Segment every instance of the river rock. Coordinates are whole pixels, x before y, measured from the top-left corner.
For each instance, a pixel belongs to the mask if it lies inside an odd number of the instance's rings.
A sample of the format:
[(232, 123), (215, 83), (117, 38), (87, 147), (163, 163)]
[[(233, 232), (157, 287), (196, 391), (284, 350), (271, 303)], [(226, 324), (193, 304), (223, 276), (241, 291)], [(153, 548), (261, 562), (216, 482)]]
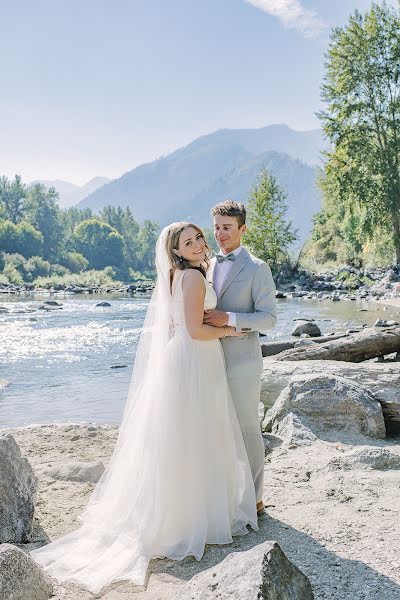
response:
[(295, 342), (294, 341), (293, 347), (300, 347), (317, 345), (319, 344), (308, 337), (303, 337), (303, 336), (308, 334), (303, 334), (299, 337), (301, 337), (301, 339)]
[(400, 370), (397, 363), (382, 363), (372, 362), (354, 363), (339, 361), (327, 360), (277, 361), (273, 356), (264, 359), (264, 367), (262, 375), (261, 398), (267, 409), (271, 407), (285, 387), (298, 376), (309, 375), (327, 374), (338, 375), (356, 383), (361, 381), (364, 388), (370, 391), (377, 397), (381, 404), (385, 421), (387, 435), (396, 435), (400, 433)]
[(296, 324), (290, 335), (298, 337), (303, 334), (306, 334), (312, 337), (317, 337), (321, 336), (321, 331), (317, 324), (313, 322), (307, 321), (301, 321)]
[(88, 482), (97, 483), (105, 469), (104, 464), (100, 461), (93, 462), (76, 462), (59, 465), (54, 466), (48, 469), (42, 471), (42, 474), (49, 476), (55, 479), (62, 480), (80, 482)]
[(317, 438), (314, 433), (301, 421), (301, 417), (291, 412), (281, 420), (275, 422), (272, 428), (272, 433), (278, 436), (288, 445), (311, 445)]
[(7, 542), (24, 543), (29, 541), (32, 533), (35, 500), (37, 485), (37, 479), (30, 464), (26, 458), (22, 458), (20, 448), (11, 434), (1, 434), (0, 439), (0, 543)]
[(366, 389), (360, 385), (338, 376), (321, 374), (319, 375), (308, 375), (295, 378), (289, 384), (281, 393), (272, 408), (267, 411), (264, 423), (266, 431), (276, 432), (279, 427), (279, 422), (291, 412), (300, 417), (303, 424), (319, 437), (324, 437), (331, 432), (337, 438), (341, 433), (362, 435), (374, 438), (386, 438), (386, 430), (381, 406), (379, 400)]
[(261, 399), (268, 408), (274, 403), (283, 389), (294, 379), (305, 375), (315, 375), (326, 374), (337, 375), (355, 382), (362, 382), (363, 386), (369, 390), (382, 402), (400, 404), (400, 370), (398, 364), (389, 363), (381, 364), (374, 362), (354, 363), (330, 360), (277, 361), (273, 357), (264, 358), (262, 376)]
[(309, 580), (284, 554), (277, 542), (268, 541), (249, 550), (230, 554), (220, 563), (196, 575), (186, 584), (181, 589), (176, 600), (313, 600), (314, 596)]
[(396, 470), (400, 469), (400, 453), (396, 453), (386, 448), (372, 448), (357, 448), (345, 453), (330, 460), (326, 466), (321, 470), (325, 471), (348, 470), (356, 469), (377, 470), (381, 471), (390, 470)]
[(49, 577), (40, 566), (36, 564), (33, 560), (20, 549), (12, 544), (0, 544), (0, 596), (1, 600), (47, 600), (52, 595), (53, 587)]

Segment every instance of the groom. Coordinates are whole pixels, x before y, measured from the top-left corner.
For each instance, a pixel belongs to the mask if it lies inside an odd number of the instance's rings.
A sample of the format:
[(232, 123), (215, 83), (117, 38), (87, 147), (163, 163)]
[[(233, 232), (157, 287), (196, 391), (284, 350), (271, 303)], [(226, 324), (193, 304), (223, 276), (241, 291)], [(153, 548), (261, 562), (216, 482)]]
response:
[(227, 337), (221, 340), (224, 352), (229, 386), (241, 428), (255, 485), (258, 516), (265, 514), (263, 499), (264, 458), (265, 454), (258, 413), (261, 386), (262, 356), (258, 332), (272, 329), (277, 322), (276, 312), (275, 287), (269, 266), (263, 261), (258, 259), (241, 246), (241, 238), (246, 230), (246, 211), (243, 204), (228, 200), (215, 206), (211, 211), (214, 219), (214, 235), (221, 251), (211, 262), (209, 276), (218, 298), (217, 309), (205, 311), (204, 323), (220, 327), (226, 325), (235, 327), (237, 331), (246, 332), (246, 337)]

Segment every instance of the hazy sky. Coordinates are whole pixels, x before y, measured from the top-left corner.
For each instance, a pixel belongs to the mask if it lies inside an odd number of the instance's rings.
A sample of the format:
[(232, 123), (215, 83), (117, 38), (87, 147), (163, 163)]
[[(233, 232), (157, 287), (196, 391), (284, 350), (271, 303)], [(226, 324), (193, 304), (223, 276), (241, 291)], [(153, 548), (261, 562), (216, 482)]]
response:
[(62, 179), (80, 184), (97, 175), (116, 177), (142, 163), (150, 161), (187, 143), (199, 136), (221, 128), (250, 128), (285, 122), (298, 131), (320, 126), (314, 112), (320, 107), (319, 88), (323, 73), (323, 56), (332, 26), (343, 24), (354, 9), (364, 10), (371, 5), (369, 0), (0, 0), (0, 173), (10, 177), (19, 172), (26, 181), (34, 179)]

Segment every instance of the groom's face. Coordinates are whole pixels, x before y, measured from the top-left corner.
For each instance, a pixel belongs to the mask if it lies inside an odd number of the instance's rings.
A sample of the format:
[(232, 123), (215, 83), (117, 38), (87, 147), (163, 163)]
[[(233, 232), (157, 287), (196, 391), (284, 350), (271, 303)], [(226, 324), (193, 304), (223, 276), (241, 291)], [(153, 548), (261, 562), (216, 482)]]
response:
[(239, 227), (238, 220), (234, 217), (219, 215), (214, 215), (214, 236), (222, 252), (226, 254), (234, 250), (240, 246), (242, 236), (246, 229), (246, 225)]

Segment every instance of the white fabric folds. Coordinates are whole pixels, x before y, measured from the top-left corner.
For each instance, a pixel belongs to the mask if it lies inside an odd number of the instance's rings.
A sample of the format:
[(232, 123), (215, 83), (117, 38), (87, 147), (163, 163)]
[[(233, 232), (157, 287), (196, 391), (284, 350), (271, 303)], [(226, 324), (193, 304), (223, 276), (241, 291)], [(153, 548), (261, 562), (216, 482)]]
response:
[[(183, 309), (182, 272), (172, 299), (169, 288), (169, 269), (165, 246), (169, 228), (165, 228), (158, 239), (156, 256), (158, 279), (149, 307), (137, 351), (131, 385), (118, 439), (111, 461), (92, 494), (85, 510), (79, 518), (81, 525), (77, 530), (31, 552), (32, 558), (58, 580), (73, 582), (95, 593), (115, 580), (128, 580), (139, 585), (145, 585), (150, 559), (165, 557), (178, 560), (191, 555), (198, 559), (202, 557), (206, 544), (224, 544), (232, 541), (232, 536), (247, 533), (247, 525), (258, 530), (254, 486), (241, 433), (227, 383), (223, 354), (219, 340), (201, 341), (191, 339), (185, 325)], [(213, 308), (216, 304), (216, 296), (211, 286), (206, 282), (205, 308)]]

